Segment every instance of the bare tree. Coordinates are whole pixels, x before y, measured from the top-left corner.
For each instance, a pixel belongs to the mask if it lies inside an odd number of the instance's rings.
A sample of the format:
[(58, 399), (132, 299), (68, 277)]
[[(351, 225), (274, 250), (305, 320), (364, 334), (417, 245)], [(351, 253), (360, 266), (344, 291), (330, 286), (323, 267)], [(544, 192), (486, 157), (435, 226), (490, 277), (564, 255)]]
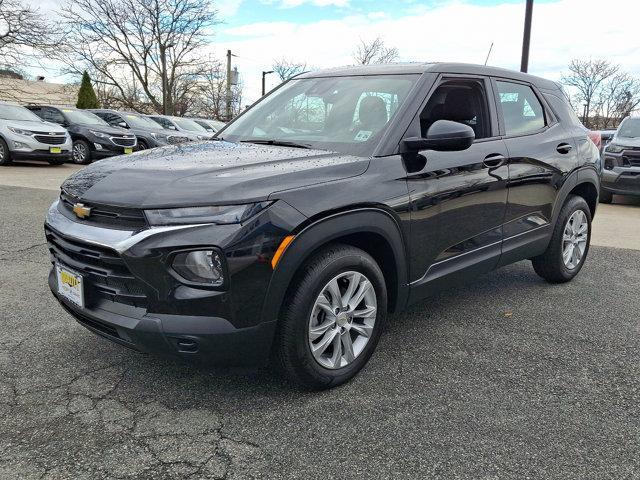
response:
[[(199, 76), (197, 87), (192, 93), (187, 110), (191, 115), (201, 116), (223, 120), (227, 119), (226, 110), (226, 91), (227, 81), (226, 72), (221, 61), (211, 58), (207, 62), (207, 69), (203, 74)], [(240, 112), (242, 99), (242, 92), (243, 88), (241, 82), (236, 85), (231, 85), (231, 117), (235, 116)]]
[(285, 58), (281, 58), (281, 59), (274, 61), (273, 70), (279, 77), (282, 82), (283, 82), (303, 72), (308, 68), (306, 62), (298, 62)]
[(391, 63), (398, 59), (399, 55), (399, 50), (395, 47), (386, 47), (384, 40), (377, 36), (373, 41), (366, 41), (362, 39), (353, 54), (353, 58), (356, 63), (362, 65)]
[(605, 128), (616, 126), (627, 116), (637, 108), (640, 103), (640, 81), (625, 72), (620, 72), (613, 76), (607, 81), (603, 85), (598, 91), (596, 99), (597, 104), (596, 115), (600, 127)]
[(36, 50), (43, 49), (51, 45), (51, 31), (44, 18), (37, 9), (23, 3), (19, 0), (0, 0), (0, 63), (9, 66), (24, 65), (24, 57)]
[(608, 60), (585, 60), (573, 59), (569, 65), (570, 74), (562, 76), (562, 83), (573, 88), (577, 92), (574, 96), (574, 101), (580, 104), (586, 104), (585, 109), (586, 117), (584, 121), (587, 127), (589, 127), (589, 120), (596, 106), (596, 100), (598, 94), (607, 80), (615, 75), (619, 70), (619, 66), (611, 64)]
[(113, 87), (122, 99), (127, 99), (132, 77), (136, 84), (155, 111), (172, 114), (176, 103), (181, 103), (197, 83), (194, 79), (205, 69), (201, 53), (208, 40), (212, 27), (217, 23), (216, 14), (208, 2), (197, 0), (68, 0), (59, 13), (65, 20), (65, 43), (59, 59), (66, 63), (68, 70), (76, 72), (87, 67), (106, 86)]

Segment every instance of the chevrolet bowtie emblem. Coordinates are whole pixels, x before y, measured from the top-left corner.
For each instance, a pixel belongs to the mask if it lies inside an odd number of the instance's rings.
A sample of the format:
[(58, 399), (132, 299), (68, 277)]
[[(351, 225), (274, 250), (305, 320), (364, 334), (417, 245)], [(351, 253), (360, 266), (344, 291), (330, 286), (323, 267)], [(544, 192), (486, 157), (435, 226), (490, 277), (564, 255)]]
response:
[(78, 217), (82, 219), (91, 215), (91, 208), (87, 207), (83, 204), (81, 203), (77, 203), (73, 205), (73, 211), (76, 215)]

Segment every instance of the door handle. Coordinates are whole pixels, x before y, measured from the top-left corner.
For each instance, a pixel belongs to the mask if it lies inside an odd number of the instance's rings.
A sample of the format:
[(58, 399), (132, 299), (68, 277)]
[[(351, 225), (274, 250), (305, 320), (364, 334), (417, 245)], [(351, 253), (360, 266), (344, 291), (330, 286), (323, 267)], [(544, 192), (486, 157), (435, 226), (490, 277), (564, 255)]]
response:
[(566, 143), (562, 143), (558, 145), (556, 149), (559, 153), (564, 154), (565, 154), (569, 153), (572, 149), (573, 148), (570, 144)]
[(506, 157), (500, 154), (492, 154), (484, 158), (483, 164), (484, 166), (490, 168), (496, 168), (501, 166), (507, 161)]

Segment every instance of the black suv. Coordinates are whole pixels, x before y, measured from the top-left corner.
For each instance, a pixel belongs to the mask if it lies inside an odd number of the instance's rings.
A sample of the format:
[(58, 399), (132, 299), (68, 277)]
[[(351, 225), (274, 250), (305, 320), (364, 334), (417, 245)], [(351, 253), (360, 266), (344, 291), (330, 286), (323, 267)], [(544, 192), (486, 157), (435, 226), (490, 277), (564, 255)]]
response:
[(138, 143), (137, 150), (144, 150), (157, 147), (185, 142), (190, 140), (186, 136), (182, 136), (177, 133), (169, 133), (154, 121), (147, 116), (132, 112), (122, 112), (106, 109), (91, 109), (90, 111), (101, 118), (112, 126), (128, 129), (137, 136)]
[(615, 194), (630, 196), (640, 196), (640, 118), (627, 117), (622, 122), (610, 142), (605, 146), (603, 156), (602, 184), (601, 201), (605, 203), (611, 203)]
[(89, 111), (65, 107), (31, 105), (26, 107), (46, 121), (59, 124), (67, 129), (73, 141), (72, 154), (71, 158), (74, 163), (81, 164), (87, 164), (94, 160), (119, 155), (132, 153), (137, 145), (137, 140), (135, 135), (120, 127), (113, 127), (99, 117)]
[(496, 68), (443, 63), (354, 67), (301, 74), (280, 87), (225, 127), (218, 141), (184, 144), (101, 162), (69, 177), (48, 213), (45, 230), (54, 265), (48, 285), (63, 306), (85, 327), (111, 340), (134, 349), (222, 363), (261, 365), (269, 359), (292, 379), (312, 389), (335, 386), (353, 377), (372, 355), (389, 312), (397, 312), (440, 289), (519, 260), (530, 259), (536, 272), (551, 283), (569, 282), (585, 263), (599, 191), (598, 151), (575, 116), (561, 88), (552, 81)]

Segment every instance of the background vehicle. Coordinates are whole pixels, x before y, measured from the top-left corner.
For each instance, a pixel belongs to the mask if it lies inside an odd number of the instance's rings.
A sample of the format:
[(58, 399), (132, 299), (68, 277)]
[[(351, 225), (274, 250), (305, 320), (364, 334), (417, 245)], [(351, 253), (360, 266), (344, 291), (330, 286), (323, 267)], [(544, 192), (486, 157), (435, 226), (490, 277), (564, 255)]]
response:
[(118, 127), (112, 127), (99, 117), (89, 111), (63, 107), (31, 105), (26, 107), (45, 121), (59, 124), (67, 129), (73, 141), (72, 162), (80, 164), (87, 164), (94, 160), (128, 153), (132, 153), (137, 144), (136, 136), (125, 129)]
[(106, 109), (92, 109), (90, 111), (101, 118), (113, 127), (118, 127), (128, 129), (136, 135), (138, 143), (138, 150), (142, 150), (167, 145), (185, 142), (190, 140), (186, 136), (173, 133), (167, 133), (158, 123), (144, 115), (131, 112), (122, 112)]
[(150, 118), (159, 124), (163, 128), (169, 130), (177, 131), (184, 135), (187, 135), (192, 141), (203, 140), (208, 140), (214, 137), (203, 127), (194, 121), (188, 118), (162, 115), (149, 115)]
[(24, 107), (0, 102), (0, 165), (8, 165), (14, 160), (44, 160), (53, 165), (61, 164), (70, 157), (72, 146), (71, 138), (65, 129), (58, 125), (46, 122)]
[(602, 130), (598, 133), (600, 133), (601, 141), (601, 153), (603, 150), (605, 146), (609, 144), (615, 135), (615, 134), (617, 130), (615, 129), (609, 129), (607, 130)]
[(600, 198), (603, 203), (611, 203), (613, 199), (613, 194), (635, 196), (640, 196), (640, 117), (628, 117), (623, 120), (611, 141), (604, 149), (603, 169), (601, 179), (602, 188)]
[[(351, 67), (302, 74), (276, 89), (225, 127), (221, 140), (101, 162), (71, 177), (63, 184), (60, 200), (52, 205), (44, 228), (55, 265), (49, 277), (50, 288), (68, 311), (87, 328), (118, 343), (145, 351), (221, 363), (264, 364), (270, 357), (289, 378), (309, 388), (328, 388), (349, 380), (367, 363), (381, 334), (387, 313), (398, 311), (438, 291), (510, 263), (531, 258), (535, 271), (550, 283), (568, 282), (578, 274), (587, 257), (599, 186), (598, 154), (557, 83), (517, 72), (488, 67), (442, 63)], [(104, 271), (106, 262), (122, 285), (93, 272)]]
[(214, 134), (224, 127), (226, 123), (221, 121), (209, 119), (199, 118), (190, 118), (194, 121), (203, 127), (208, 133)]

